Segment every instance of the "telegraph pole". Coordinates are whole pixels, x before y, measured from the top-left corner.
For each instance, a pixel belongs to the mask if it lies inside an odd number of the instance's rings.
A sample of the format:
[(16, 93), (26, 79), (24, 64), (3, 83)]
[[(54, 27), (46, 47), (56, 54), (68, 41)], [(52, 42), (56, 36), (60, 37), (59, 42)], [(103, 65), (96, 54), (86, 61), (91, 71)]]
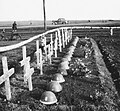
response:
[(46, 17), (45, 4), (45, 0), (43, 0), (43, 7), (44, 19), (44, 30), (47, 30), (46, 21)]

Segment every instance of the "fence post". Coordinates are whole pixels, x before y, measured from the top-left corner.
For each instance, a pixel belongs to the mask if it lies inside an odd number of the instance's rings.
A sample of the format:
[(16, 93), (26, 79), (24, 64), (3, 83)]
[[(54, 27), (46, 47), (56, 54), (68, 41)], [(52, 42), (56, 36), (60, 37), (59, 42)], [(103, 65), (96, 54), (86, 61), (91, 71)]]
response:
[(110, 28), (110, 33), (112, 37), (113, 34), (113, 28)]
[(5, 56), (3, 57), (2, 58), (3, 72), (4, 73), (0, 78), (0, 84), (2, 84), (5, 80), (5, 86), (6, 96), (7, 100), (10, 100), (11, 99), (11, 95), (10, 82), (9, 78), (14, 72), (14, 68), (11, 68), (9, 71), (8, 68), (7, 57)]

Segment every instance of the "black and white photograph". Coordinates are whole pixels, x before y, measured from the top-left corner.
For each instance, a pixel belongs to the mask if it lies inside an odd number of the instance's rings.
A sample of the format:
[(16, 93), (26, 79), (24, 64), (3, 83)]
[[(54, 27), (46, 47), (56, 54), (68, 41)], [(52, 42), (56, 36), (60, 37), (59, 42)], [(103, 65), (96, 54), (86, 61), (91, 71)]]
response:
[(0, 0), (0, 111), (120, 111), (120, 4), (119, 0)]

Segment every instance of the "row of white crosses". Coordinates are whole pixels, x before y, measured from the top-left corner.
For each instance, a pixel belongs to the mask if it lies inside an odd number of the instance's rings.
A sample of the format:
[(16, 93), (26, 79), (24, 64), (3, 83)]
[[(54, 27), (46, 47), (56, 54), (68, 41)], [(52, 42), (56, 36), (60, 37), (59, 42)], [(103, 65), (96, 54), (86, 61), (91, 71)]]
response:
[[(5, 55), (3, 58), (2, 56), (2, 62), (3, 70), (3, 74), (4, 75), (0, 76), (0, 84), (4, 83), (5, 81), (5, 89), (6, 95), (6, 99), (9, 100), (11, 99), (11, 93), (10, 82), (10, 78), (14, 73), (14, 68), (8, 69), (8, 65), (7, 58)], [(28, 82), (28, 86), (30, 91), (32, 91), (33, 88), (32, 83), (32, 77), (31, 77), (34, 72), (34, 68), (30, 68), (30, 57), (26, 57), (26, 46), (23, 46), (23, 60), (20, 62), (22, 67), (23, 65), (24, 67), (24, 82)]]
[[(51, 36), (51, 40), (50, 44), (46, 45), (46, 36), (45, 39), (45, 53), (47, 57), (48, 58), (49, 58), (51, 64), (51, 57), (53, 54), (55, 50), (55, 57), (57, 57), (57, 54), (58, 46), (61, 53), (62, 49), (62, 45), (64, 49), (65, 45), (65, 42), (67, 45), (67, 42), (71, 39), (72, 35), (70, 34), (72, 34), (72, 30), (71, 29), (69, 33), (66, 28), (65, 32), (62, 28), (62, 36), (59, 29), (56, 33), (56, 36), (54, 42), (53, 40), (52, 33)], [(7, 57), (5, 56), (3, 57), (2, 58), (3, 74), (4, 75), (0, 76), (0, 84), (4, 83), (5, 82), (6, 99), (9, 100), (11, 99), (11, 95), (10, 80), (9, 78), (14, 74), (14, 68), (8, 69)], [(29, 91), (32, 91), (33, 90), (32, 81), (32, 75), (34, 72), (34, 68), (31, 68), (30, 65), (30, 56), (27, 57), (26, 45), (22, 47), (23, 56), (23, 60), (21, 61), (20, 62), (24, 69), (24, 82), (27, 83), (28, 83)], [(36, 40), (36, 50), (37, 62), (37, 66), (40, 70), (40, 74), (43, 74), (42, 68), (43, 64), (42, 55), (42, 51), (40, 47), (39, 49), (39, 40)], [(59, 45), (58, 44), (59, 42)]]
[[(46, 56), (45, 58), (47, 61), (48, 59), (51, 65), (51, 56), (54, 54), (55, 57), (57, 57), (57, 50), (59, 49), (60, 52), (62, 52), (62, 45), (64, 49), (66, 44), (67, 46), (67, 43), (71, 40), (72, 36), (72, 29), (69, 30), (65, 29), (61, 29), (61, 31), (58, 29), (55, 33), (55, 38), (53, 41), (53, 36), (51, 33), (50, 38), (50, 42), (47, 46), (46, 42), (46, 38), (44, 35), (44, 46), (45, 56)], [(36, 53), (37, 61), (37, 65), (40, 70), (40, 74), (42, 75), (43, 73), (43, 69), (42, 69), (44, 61), (42, 58), (43, 58), (42, 56), (43, 52), (42, 51), (40, 47), (39, 49), (39, 40), (37, 40), (36, 43)]]
[[(55, 40), (53, 41), (52, 33), (51, 36), (50, 47), (48, 43), (48, 45), (46, 45), (46, 36), (45, 39), (45, 44), (44, 42), (45, 46), (44, 48), (46, 56), (50, 55), (49, 54), (51, 55), (52, 54), (52, 56), (54, 51), (55, 57), (57, 57), (57, 50), (59, 49), (60, 52), (62, 52), (62, 45), (64, 49), (66, 43), (67, 46), (67, 44), (72, 37), (72, 28), (70, 31), (66, 29), (64, 30), (65, 29), (61, 29), (62, 31), (62, 35), (61, 32), (59, 29), (55, 32)], [(48, 46), (49, 47), (51, 48), (49, 50)], [(48, 49), (48, 53), (47, 52), (47, 47)], [(49, 52), (50, 50), (51, 52), (51, 54)]]
[(62, 29), (60, 30), (62, 31), (58, 30), (57, 31), (55, 34), (55, 41), (54, 45), (55, 57), (57, 57), (57, 50), (59, 49), (60, 52), (62, 52), (62, 47), (65, 48), (65, 44), (66, 46), (71, 39), (72, 37), (72, 29), (68, 30), (66, 29)]
[[(71, 40), (72, 36), (72, 29), (69, 30), (65, 29), (61, 29), (61, 33), (60, 30), (57, 30), (57, 32), (55, 32), (55, 39), (53, 42), (53, 38), (51, 33), (51, 40), (50, 44), (46, 45), (46, 37), (44, 37), (45, 40), (44, 45), (45, 43), (45, 48), (44, 48), (46, 56), (46, 59), (49, 58), (50, 62), (51, 65), (51, 57), (55, 52), (55, 57), (57, 57), (57, 53), (58, 47), (60, 52), (62, 51), (62, 45), (64, 49), (66, 44), (67, 46), (67, 43)], [(0, 84), (4, 83), (5, 82), (6, 99), (9, 100), (11, 99), (11, 95), (10, 80), (9, 78), (14, 74), (14, 68), (8, 69), (7, 57), (5, 56), (3, 57), (2, 58), (3, 74), (4, 75), (0, 76)], [(27, 58), (26, 47), (27, 46), (23, 46), (22, 51), (23, 49), (23, 59), (20, 63), (22, 64), (20, 65), (24, 67), (24, 82), (28, 83), (29, 90), (32, 91), (33, 88), (32, 83), (32, 75), (34, 72), (34, 68), (30, 68), (30, 59), (29, 55)], [(40, 68), (40, 74), (43, 74), (42, 65), (43, 67), (42, 52), (41, 48), (39, 48), (39, 40), (37, 40), (36, 43), (36, 49), (37, 63), (37, 67)], [(113, 35), (113, 28), (110, 29), (111, 35)]]

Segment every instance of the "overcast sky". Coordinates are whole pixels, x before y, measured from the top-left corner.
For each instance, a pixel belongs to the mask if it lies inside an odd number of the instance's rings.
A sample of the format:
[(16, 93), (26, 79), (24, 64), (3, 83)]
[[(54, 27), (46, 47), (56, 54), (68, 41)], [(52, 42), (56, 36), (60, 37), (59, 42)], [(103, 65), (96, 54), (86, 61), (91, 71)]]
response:
[[(61, 17), (65, 18), (69, 20), (86, 20), (105, 19), (120, 19), (120, 0), (45, 0), (46, 4), (46, 16), (47, 20), (51, 20), (61, 18)], [(43, 0), (0, 0), (0, 21), (17, 20), (15, 21), (22, 20), (43, 20)]]

